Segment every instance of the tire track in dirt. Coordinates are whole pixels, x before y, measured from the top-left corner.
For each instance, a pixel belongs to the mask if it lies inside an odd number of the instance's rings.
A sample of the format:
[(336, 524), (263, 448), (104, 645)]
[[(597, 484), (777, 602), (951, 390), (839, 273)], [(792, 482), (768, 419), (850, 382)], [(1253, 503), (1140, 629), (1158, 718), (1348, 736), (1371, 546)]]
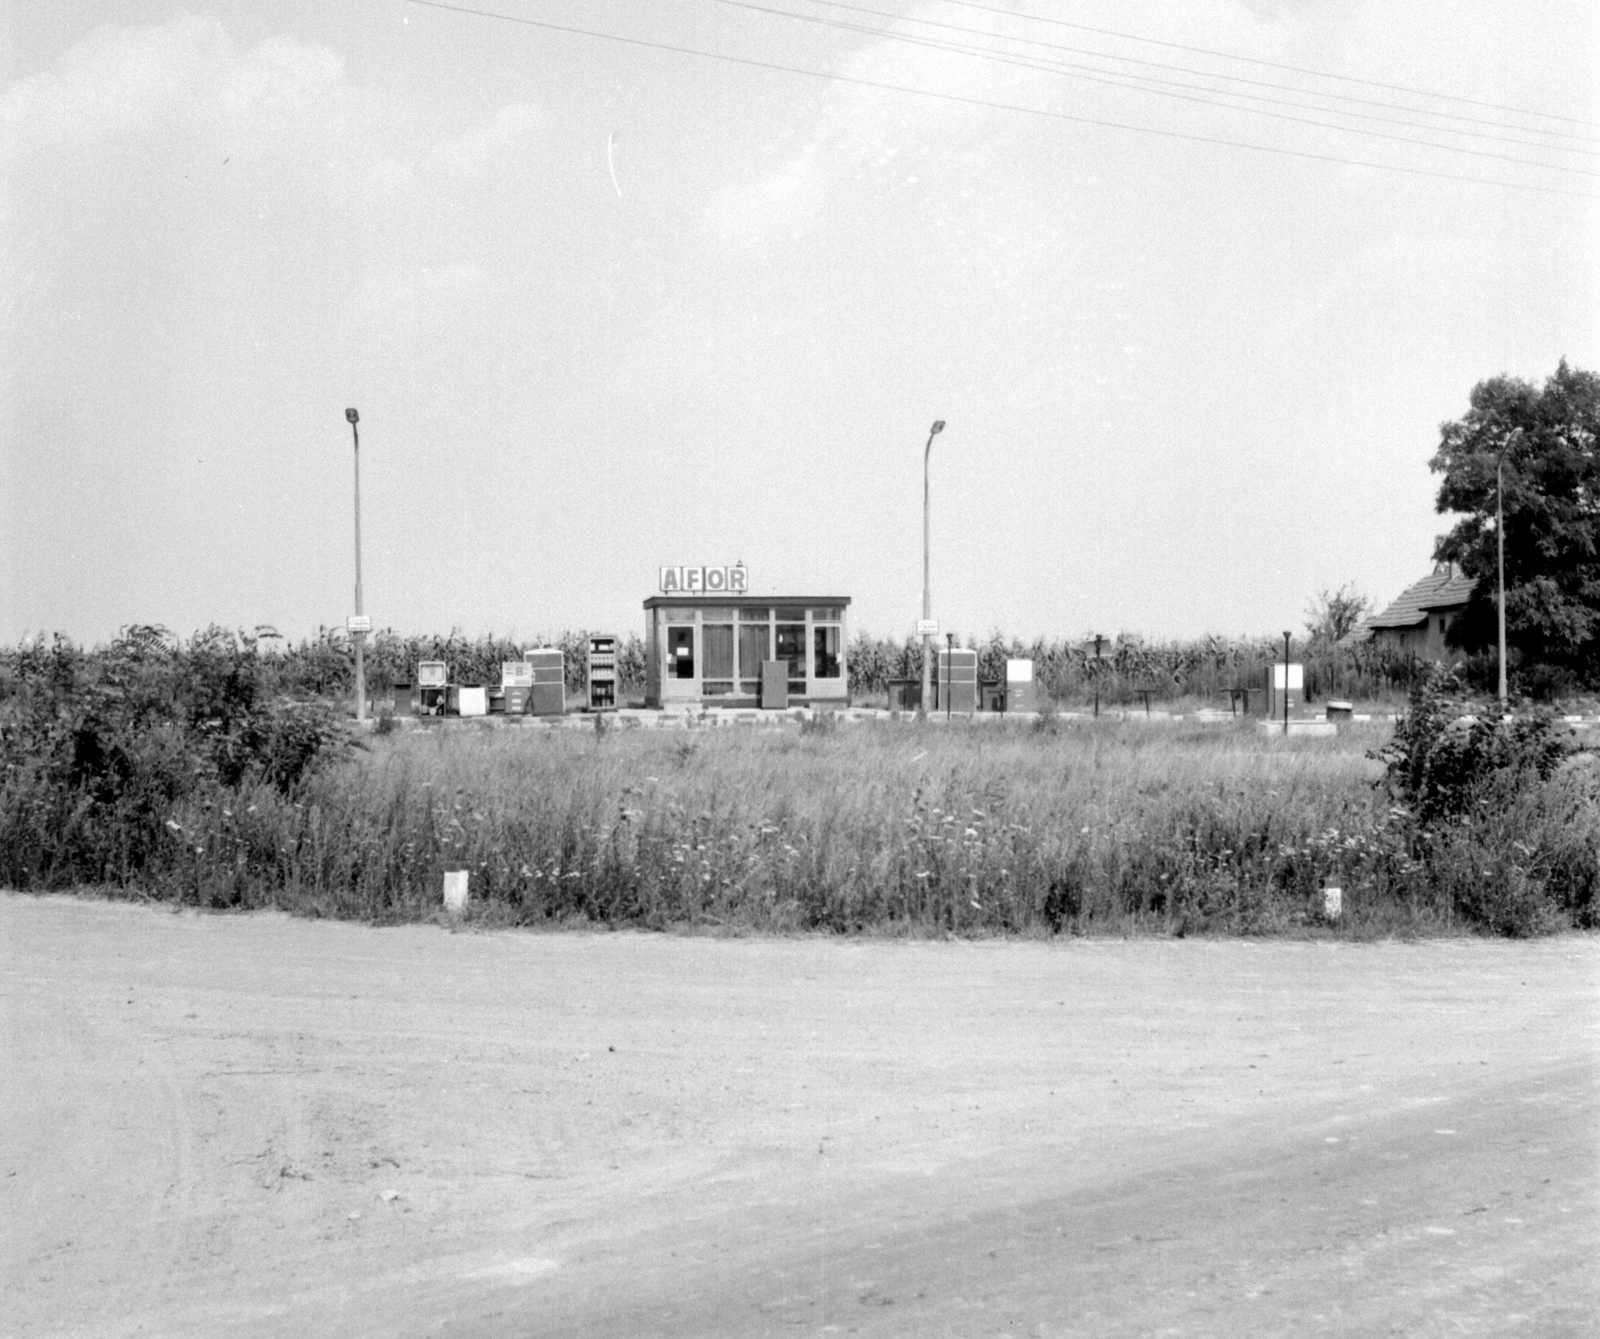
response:
[(88, 901), (0, 896), (0, 1019), (4, 1019), (0, 1159), (0, 1335), (312, 1336), (809, 1333), (833, 1325), (870, 1334), (1277, 1333), (1299, 1328), (1487, 1334), (1502, 1326), (1585, 1333), (1596, 1303), (1586, 1264), (1600, 1249), (1595, 1203), (1600, 942), (1368, 944), (1189, 942), (916, 944), (617, 935), (444, 934), (432, 926), (384, 930), (265, 916), (200, 916)]

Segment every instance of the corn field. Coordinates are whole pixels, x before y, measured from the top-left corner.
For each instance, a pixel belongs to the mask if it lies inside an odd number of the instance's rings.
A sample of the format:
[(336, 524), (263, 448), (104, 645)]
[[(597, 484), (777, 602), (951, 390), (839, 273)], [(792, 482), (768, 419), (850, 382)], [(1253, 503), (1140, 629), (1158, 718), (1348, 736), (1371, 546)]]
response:
[[(1225, 707), (1231, 688), (1261, 689), (1268, 666), (1282, 659), (1282, 641), (1211, 636), (1190, 641), (1149, 641), (1129, 635), (1106, 641), (1098, 658), (1083, 642), (1062, 638), (1021, 639), (994, 632), (985, 640), (957, 635), (955, 645), (978, 650), (980, 679), (1004, 681), (1007, 659), (1032, 659), (1036, 683), (1051, 701), (1063, 705), (1087, 704), (1097, 693), (1104, 704), (1134, 704), (1146, 692), (1155, 703), (1204, 698)], [(435, 660), (448, 664), (452, 683), (498, 685), (502, 662), (520, 659), (527, 646), (553, 646), (563, 651), (567, 691), (579, 695), (585, 688), (588, 630), (567, 630), (556, 636), (519, 640), (487, 633), (471, 640), (461, 632), (405, 636), (385, 628), (370, 635), (365, 653), (368, 688), (379, 697), (396, 685), (414, 684), (418, 661)], [(1406, 692), (1418, 668), (1410, 657), (1370, 646), (1339, 649), (1313, 644), (1309, 651), (1292, 647), (1292, 657), (1305, 663), (1307, 700), (1374, 698)], [(261, 654), (282, 693), (302, 697), (341, 697), (353, 690), (353, 646), (342, 628), (322, 628), (316, 637), (289, 644), (266, 629), (255, 630)], [(914, 636), (897, 641), (858, 631), (847, 648), (851, 699), (862, 704), (885, 699), (892, 679), (920, 680), (922, 645)], [(637, 633), (618, 638), (618, 669), (623, 698), (641, 699), (645, 680), (645, 646)]]

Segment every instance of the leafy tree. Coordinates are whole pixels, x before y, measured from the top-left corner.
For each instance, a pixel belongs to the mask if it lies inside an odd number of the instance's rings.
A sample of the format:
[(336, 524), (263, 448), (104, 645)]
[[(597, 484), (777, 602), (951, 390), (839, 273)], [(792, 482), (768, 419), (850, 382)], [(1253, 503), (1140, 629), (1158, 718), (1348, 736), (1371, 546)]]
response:
[(1468, 651), (1488, 650), (1496, 645), (1496, 464), (1503, 453), (1507, 641), (1525, 664), (1541, 665), (1589, 681), (1600, 681), (1600, 408), (1600, 375), (1568, 367), (1564, 359), (1542, 388), (1513, 377), (1496, 377), (1474, 387), (1466, 417), (1441, 425), (1441, 443), (1429, 467), (1443, 476), (1437, 499), (1437, 511), (1462, 515), (1452, 529), (1436, 540), (1435, 559), (1455, 562), (1478, 583), (1464, 616), (1452, 627), (1452, 643)]
[(1341, 585), (1337, 590), (1321, 589), (1307, 606), (1305, 627), (1313, 649), (1331, 646), (1353, 630), (1371, 610), (1371, 602), (1368, 597), (1359, 593), (1353, 584)]

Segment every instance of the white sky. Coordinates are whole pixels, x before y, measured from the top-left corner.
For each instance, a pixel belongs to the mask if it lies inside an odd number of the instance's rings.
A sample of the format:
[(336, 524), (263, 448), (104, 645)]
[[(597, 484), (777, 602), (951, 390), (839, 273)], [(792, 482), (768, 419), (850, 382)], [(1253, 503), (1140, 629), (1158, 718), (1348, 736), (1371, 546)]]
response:
[[(1214, 88), (1216, 73), (1363, 99), (1367, 130), (1471, 147), (1487, 157), (1338, 132), (699, 0), (465, 0), (480, 9), (819, 72), (816, 78), (392, 1), (242, 0), (193, 11), (157, 0), (0, 6), (0, 332), (0, 641), (46, 628), (97, 641), (127, 623), (272, 625), (297, 638), (353, 609), (349, 404), (361, 408), (364, 595), (375, 622), (409, 632), (637, 631), (660, 564), (747, 564), (756, 592), (852, 595), (855, 627), (908, 633), (920, 607), (922, 449), (933, 418), (949, 421), (933, 452), (933, 606), (944, 626), (970, 633), (1297, 633), (1314, 590), (1351, 581), (1382, 604), (1427, 570), (1439, 519), (1427, 459), (1478, 379), (1597, 366), (1598, 8), (1590, 3), (1268, 3), (993, 0), (994, 5), (1231, 54), (1573, 118), (1530, 117), (1000, 16), (970, 4), (853, 0), (901, 16), (898, 32), (971, 43), (1023, 36), (1011, 54), (1106, 67), (1109, 54), (1184, 68), (1115, 68)], [(1418, 107), (1481, 118), (1499, 141), (1418, 130)], [(1459, 181), (1201, 142), (1205, 137), (1482, 179)], [(761, 4), (881, 29), (886, 21), (807, 0)], [(1153, 134), (979, 105), (1002, 103), (1169, 133)], [(872, 83), (939, 91), (963, 102), (888, 91)]]

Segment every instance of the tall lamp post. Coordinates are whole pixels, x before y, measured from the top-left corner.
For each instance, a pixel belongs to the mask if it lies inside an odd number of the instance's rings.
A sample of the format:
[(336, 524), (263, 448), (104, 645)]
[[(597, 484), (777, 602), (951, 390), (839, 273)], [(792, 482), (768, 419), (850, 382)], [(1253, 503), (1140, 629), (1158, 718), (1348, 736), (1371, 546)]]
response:
[[(929, 520), (929, 460), (934, 437), (944, 430), (945, 422), (939, 419), (932, 424), (924, 454), (924, 583), (922, 605), (922, 618), (925, 624), (931, 620)], [(921, 634), (922, 648), (922, 673), (920, 711), (925, 715), (931, 695), (931, 658), (929, 633), (925, 631)]]
[[(355, 554), (355, 612), (358, 619), (363, 615), (363, 598), (361, 564), (361, 536), (360, 519), (358, 410), (353, 407), (346, 409), (345, 416), (352, 429), (354, 453), (354, 532)], [(355, 655), (355, 701), (357, 721), (366, 721), (366, 704), (364, 662), (365, 631), (358, 628), (353, 635)]]

